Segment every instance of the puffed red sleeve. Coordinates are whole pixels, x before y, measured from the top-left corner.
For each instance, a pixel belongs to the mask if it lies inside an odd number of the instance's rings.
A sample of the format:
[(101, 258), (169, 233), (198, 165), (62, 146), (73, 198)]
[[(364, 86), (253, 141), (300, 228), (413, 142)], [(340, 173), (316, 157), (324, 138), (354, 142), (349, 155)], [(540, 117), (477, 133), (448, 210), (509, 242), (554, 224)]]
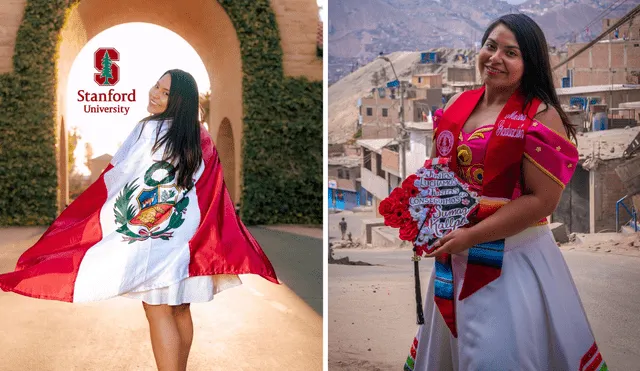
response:
[(537, 120), (534, 120), (527, 133), (525, 140), (525, 157), (551, 178), (564, 188), (570, 180), (574, 172), (578, 162), (578, 150), (574, 144), (556, 132)]

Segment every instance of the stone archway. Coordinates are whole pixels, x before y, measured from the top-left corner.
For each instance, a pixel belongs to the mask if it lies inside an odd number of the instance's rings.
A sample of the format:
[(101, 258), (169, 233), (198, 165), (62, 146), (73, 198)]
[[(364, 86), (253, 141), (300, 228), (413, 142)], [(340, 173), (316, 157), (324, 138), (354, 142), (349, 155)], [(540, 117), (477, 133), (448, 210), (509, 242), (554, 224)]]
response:
[[(205, 0), (193, 0), (181, 2), (178, 9), (174, 0), (155, 0), (152, 5), (126, 0), (115, 0), (107, 2), (100, 0), (82, 0), (78, 6), (73, 8), (61, 33), (62, 37), (58, 62), (58, 107), (66, 107), (66, 99), (64, 92), (72, 63), (82, 48), (88, 41), (101, 32), (116, 25), (132, 22), (143, 22), (155, 24), (167, 28), (181, 36), (197, 51), (209, 75), (212, 94), (211, 98), (208, 123), (220, 123), (224, 117), (235, 125), (230, 129), (235, 135), (230, 136), (235, 142), (228, 147), (232, 149), (241, 149), (243, 104), (242, 87), (243, 82), (242, 63), (239, 41), (234, 27), (224, 8), (217, 1)], [(234, 166), (232, 170), (225, 172), (225, 177), (229, 177), (228, 185), (234, 201), (239, 201), (239, 189), (241, 170), (240, 166)], [(225, 155), (232, 158), (234, 163), (241, 163), (241, 153), (234, 151)], [(218, 127), (211, 125), (209, 131), (214, 139), (218, 137)]]
[[(219, 123), (227, 116), (230, 123), (234, 150), (233, 191), (235, 202), (247, 195), (248, 210), (255, 210), (262, 193), (255, 179), (256, 171), (264, 168), (263, 159), (247, 149), (262, 145), (261, 138), (267, 125), (278, 125), (289, 120), (298, 121), (298, 105), (303, 110), (309, 110), (305, 103), (313, 102), (311, 108), (322, 107), (316, 102), (321, 95), (322, 59), (317, 58), (315, 41), (318, 7), (314, 2), (306, 0), (257, 0), (247, 3), (230, 0), (184, 0), (178, 3), (172, 0), (68, 0), (53, 3), (48, 0), (13, 0), (1, 8), (0, 15), (5, 20), (0, 27), (0, 64), (0, 99), (0, 126), (13, 137), (12, 141), (0, 141), (8, 155), (0, 158), (1, 165), (10, 170), (0, 176), (5, 187), (0, 194), (0, 210), (13, 210), (8, 213), (0, 213), (0, 225), (33, 225), (48, 224), (61, 210), (62, 196), (58, 189), (62, 180), (56, 176), (62, 169), (56, 144), (62, 124), (62, 113), (66, 111), (66, 87), (72, 63), (87, 41), (102, 31), (119, 24), (134, 22), (151, 23), (171, 30), (187, 41), (198, 53), (208, 72), (212, 90), (217, 92), (210, 102), (209, 131), (214, 140), (218, 138)], [(279, 99), (290, 84), (302, 87), (292, 110), (279, 110)], [(273, 198), (271, 208), (279, 209), (281, 204)], [(23, 153), (29, 153), (30, 161), (23, 162)], [(26, 207), (11, 208), (15, 203)], [(248, 215), (257, 222), (261, 219)]]
[(237, 200), (235, 192), (236, 190), (234, 173), (235, 175), (235, 159), (233, 155), (235, 154), (234, 143), (234, 138), (232, 125), (229, 119), (225, 117), (219, 126), (218, 134), (216, 140), (216, 147), (218, 151), (224, 174), (224, 179), (233, 200)]

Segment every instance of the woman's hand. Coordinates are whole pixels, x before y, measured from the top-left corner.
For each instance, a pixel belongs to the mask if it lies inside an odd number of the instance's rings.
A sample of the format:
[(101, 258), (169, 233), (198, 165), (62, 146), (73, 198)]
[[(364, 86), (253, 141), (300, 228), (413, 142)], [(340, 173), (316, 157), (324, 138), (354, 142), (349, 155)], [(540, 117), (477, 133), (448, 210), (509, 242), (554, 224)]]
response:
[(437, 249), (430, 254), (426, 254), (425, 257), (434, 257), (439, 256), (445, 253), (452, 254), (456, 254), (464, 251), (475, 245), (473, 231), (469, 228), (460, 228), (451, 232), (435, 242), (433, 246)]

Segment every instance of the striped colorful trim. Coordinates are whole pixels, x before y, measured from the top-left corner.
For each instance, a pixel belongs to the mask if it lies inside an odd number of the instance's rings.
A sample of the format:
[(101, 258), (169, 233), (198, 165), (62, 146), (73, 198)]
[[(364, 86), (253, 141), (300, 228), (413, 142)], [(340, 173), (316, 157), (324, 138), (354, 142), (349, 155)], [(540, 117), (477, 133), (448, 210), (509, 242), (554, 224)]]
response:
[(453, 336), (457, 337), (456, 321), (455, 316), (454, 286), (453, 283), (453, 272), (450, 254), (444, 254), (435, 259), (434, 297), (435, 303), (447, 326), (450, 330)]
[(405, 364), (403, 370), (406, 371), (414, 371), (416, 357), (418, 345), (418, 341), (417, 337), (415, 337), (412, 344), (409, 356), (408, 356)]
[(608, 371), (608, 368), (601, 355), (599, 351), (596, 343), (594, 342), (587, 352), (585, 353), (581, 359), (580, 366), (580, 371)]
[(469, 249), (468, 258), (468, 264), (473, 264), (493, 267), (500, 269), (502, 266), (504, 250), (505, 240), (498, 240), (498, 241), (483, 243), (474, 246)]
[(453, 300), (454, 295), (453, 278), (452, 265), (436, 260), (435, 263), (435, 270), (436, 272), (434, 280), (434, 290), (435, 296), (445, 299)]

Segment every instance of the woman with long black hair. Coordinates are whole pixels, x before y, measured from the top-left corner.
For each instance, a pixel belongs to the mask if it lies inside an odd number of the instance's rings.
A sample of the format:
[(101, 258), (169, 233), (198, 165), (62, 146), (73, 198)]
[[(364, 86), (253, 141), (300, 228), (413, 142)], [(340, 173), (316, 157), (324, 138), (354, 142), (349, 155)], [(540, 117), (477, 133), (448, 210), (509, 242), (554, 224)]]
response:
[(550, 231), (546, 217), (552, 214), (578, 162), (574, 128), (563, 111), (555, 92), (546, 41), (543, 32), (531, 18), (522, 14), (510, 14), (501, 17), (489, 26), (482, 39), (482, 47), (477, 56), (477, 65), (484, 83), (481, 88), (455, 95), (434, 117), (434, 143), (432, 157), (451, 157), (450, 167), (480, 195), (479, 208), (470, 225), (453, 231), (435, 243), (436, 250), (428, 256), (436, 259), (424, 306), (424, 324), (420, 326), (404, 368), (408, 370), (468, 371), (491, 370), (607, 370), (606, 365), (599, 351), (571, 275)]
[(15, 271), (0, 275), (0, 288), (36, 298), (74, 302), (98, 301), (118, 296), (141, 300), (149, 323), (152, 346), (158, 369), (164, 371), (185, 371), (193, 338), (193, 325), (190, 312), (190, 303), (211, 301), (215, 293), (241, 284), (238, 274), (254, 273), (274, 282), (278, 282), (272, 266), (258, 244), (240, 220), (224, 183), (221, 165), (211, 138), (199, 119), (199, 100), (197, 84), (189, 73), (175, 69), (163, 74), (150, 90), (147, 109), (151, 115), (139, 122), (97, 180), (60, 214), (36, 244), (20, 255)]

